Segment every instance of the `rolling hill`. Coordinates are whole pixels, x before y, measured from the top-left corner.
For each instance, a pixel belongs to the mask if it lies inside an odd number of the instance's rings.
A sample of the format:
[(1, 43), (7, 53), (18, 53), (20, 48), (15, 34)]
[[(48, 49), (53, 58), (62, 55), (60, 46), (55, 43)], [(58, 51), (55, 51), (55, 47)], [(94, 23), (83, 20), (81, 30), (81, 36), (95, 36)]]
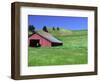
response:
[[(52, 34), (54, 36), (62, 36), (71, 35), (73, 32), (69, 30), (66, 30), (62, 28), (60, 28), (60, 30), (55, 29), (54, 31), (52, 28), (49, 28), (48, 31), (48, 33)], [(37, 33), (38, 31), (41, 32), (44, 30), (38, 30)]]

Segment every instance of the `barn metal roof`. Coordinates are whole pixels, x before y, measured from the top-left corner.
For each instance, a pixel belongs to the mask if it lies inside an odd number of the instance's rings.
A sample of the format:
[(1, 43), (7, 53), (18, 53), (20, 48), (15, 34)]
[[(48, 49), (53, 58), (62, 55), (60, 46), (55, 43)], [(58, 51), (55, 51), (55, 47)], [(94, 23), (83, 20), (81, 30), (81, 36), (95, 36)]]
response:
[(62, 43), (63, 42), (57, 39), (49, 33), (42, 31), (38, 31), (37, 34), (41, 35), (43, 37), (48, 40), (52, 42)]

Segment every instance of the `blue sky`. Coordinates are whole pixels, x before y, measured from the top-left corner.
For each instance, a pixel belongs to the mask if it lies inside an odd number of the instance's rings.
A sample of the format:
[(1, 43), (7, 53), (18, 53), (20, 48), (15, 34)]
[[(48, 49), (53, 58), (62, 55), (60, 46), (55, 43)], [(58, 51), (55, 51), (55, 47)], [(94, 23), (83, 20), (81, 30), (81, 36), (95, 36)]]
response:
[(28, 15), (28, 25), (32, 25), (35, 26), (36, 30), (39, 30), (43, 28), (43, 26), (46, 26), (50, 28), (54, 27), (57, 28), (55, 27), (63, 28), (69, 30), (87, 30), (88, 26), (88, 18), (86, 17), (77, 17), (63, 16), (53, 16), (39, 15)]

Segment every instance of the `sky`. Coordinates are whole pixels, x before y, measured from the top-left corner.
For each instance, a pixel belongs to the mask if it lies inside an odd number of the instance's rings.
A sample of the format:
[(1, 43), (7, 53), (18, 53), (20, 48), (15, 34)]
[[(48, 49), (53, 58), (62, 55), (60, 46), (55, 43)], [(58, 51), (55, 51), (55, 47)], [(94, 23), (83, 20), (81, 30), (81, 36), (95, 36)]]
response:
[(28, 15), (28, 25), (32, 25), (37, 29), (35, 30), (39, 30), (43, 28), (43, 26), (47, 26), (49, 28), (55, 27), (56, 28), (57, 27), (62, 28), (68, 30), (87, 30), (88, 26), (88, 18), (86, 17), (77, 17), (63, 16), (53, 16), (39, 15)]

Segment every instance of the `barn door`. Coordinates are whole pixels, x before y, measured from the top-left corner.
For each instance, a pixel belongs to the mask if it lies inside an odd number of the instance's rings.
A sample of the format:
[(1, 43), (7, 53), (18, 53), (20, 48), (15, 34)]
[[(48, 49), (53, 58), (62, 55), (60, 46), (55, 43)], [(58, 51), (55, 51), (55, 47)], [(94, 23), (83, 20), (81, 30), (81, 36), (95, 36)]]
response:
[(33, 47), (40, 47), (40, 40), (38, 39), (33, 39), (31, 40), (30, 41), (30, 46)]

